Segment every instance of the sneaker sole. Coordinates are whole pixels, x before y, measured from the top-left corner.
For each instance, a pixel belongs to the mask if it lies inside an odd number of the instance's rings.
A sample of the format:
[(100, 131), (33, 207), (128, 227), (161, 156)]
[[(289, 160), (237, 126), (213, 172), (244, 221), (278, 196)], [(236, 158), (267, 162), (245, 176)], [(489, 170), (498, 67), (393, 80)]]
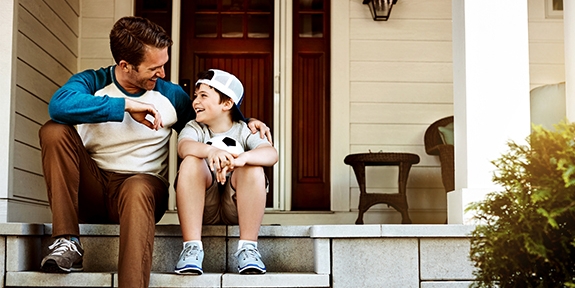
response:
[(242, 268), (238, 267), (238, 270), (240, 274), (265, 274), (266, 272), (266, 270), (256, 266), (247, 266)]
[(180, 275), (199, 275), (203, 274), (203, 270), (201, 268), (193, 267), (186, 267), (182, 268), (176, 268), (174, 272)]
[(83, 271), (83, 267), (82, 266), (78, 267), (79, 266), (67, 268), (59, 266), (54, 260), (48, 260), (43, 264), (41, 268), (43, 272), (50, 273), (63, 273), (78, 272)]

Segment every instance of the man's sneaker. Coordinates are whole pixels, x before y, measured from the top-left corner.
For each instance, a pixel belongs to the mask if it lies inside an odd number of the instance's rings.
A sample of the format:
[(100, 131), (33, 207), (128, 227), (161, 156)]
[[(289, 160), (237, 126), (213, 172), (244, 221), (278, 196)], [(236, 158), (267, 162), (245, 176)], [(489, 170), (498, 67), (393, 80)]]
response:
[(69, 240), (65, 238), (59, 238), (49, 247), (50, 253), (41, 261), (41, 267), (44, 272), (57, 273), (66, 273), (76, 271), (83, 271), (83, 255), (84, 251), (82, 246), (74, 241)]
[(238, 270), (240, 274), (262, 274), (266, 273), (266, 269), (265, 264), (261, 261), (261, 256), (256, 247), (252, 244), (248, 243), (244, 243), (242, 247), (234, 254), (237, 258), (238, 264)]
[(199, 246), (190, 243), (186, 243), (181, 253), (180, 252), (179, 260), (176, 265), (175, 270), (176, 274), (194, 274), (199, 275), (203, 274), (202, 265), (203, 260), (204, 256), (204, 251), (200, 250)]

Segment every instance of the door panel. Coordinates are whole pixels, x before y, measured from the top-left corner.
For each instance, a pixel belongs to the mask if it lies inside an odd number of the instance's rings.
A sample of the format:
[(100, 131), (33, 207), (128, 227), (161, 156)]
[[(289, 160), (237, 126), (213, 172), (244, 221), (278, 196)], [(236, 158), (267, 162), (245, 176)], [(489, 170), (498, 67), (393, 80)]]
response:
[(293, 119), (292, 142), (293, 151), (292, 162), (292, 210), (330, 210), (330, 182), (329, 157), (330, 153), (329, 72), (329, 0), (294, 0), (293, 64), (292, 103), (293, 110), (292, 115)]
[(267, 53), (196, 53), (194, 56), (194, 71), (198, 72), (213, 68), (224, 70), (236, 75), (242, 82), (245, 92), (245, 96), (241, 105), (241, 109), (244, 116), (257, 118), (263, 121), (270, 127), (273, 114), (273, 98), (270, 85), (272, 83), (271, 58), (271, 54)]

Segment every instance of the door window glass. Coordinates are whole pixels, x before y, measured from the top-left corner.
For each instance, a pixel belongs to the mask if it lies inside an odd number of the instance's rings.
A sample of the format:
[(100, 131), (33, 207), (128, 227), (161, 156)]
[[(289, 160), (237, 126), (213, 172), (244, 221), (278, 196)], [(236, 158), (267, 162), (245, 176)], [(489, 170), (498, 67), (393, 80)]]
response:
[(300, 12), (302, 10), (323, 10), (323, 6), (324, 0), (300, 0), (299, 4), (300, 8)]
[(217, 37), (217, 15), (211, 15), (197, 14), (195, 18), (195, 25), (196, 29), (195, 32), (195, 36), (201, 38), (213, 38)]
[(300, 14), (299, 19), (300, 17), (300, 31), (299, 33), (300, 37), (315, 38), (323, 38), (323, 14)]
[(196, 0), (194, 6), (195, 37), (202, 38), (269, 38), (273, 27), (273, 0)]

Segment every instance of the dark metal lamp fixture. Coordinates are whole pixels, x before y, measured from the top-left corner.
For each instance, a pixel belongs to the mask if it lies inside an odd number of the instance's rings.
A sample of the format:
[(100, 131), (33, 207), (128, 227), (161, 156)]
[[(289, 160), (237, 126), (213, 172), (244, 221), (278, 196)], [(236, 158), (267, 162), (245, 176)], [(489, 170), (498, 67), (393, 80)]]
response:
[(397, 0), (363, 0), (363, 4), (368, 4), (370, 10), (372, 15), (373, 19), (377, 21), (387, 21), (390, 15), (391, 10), (393, 5), (396, 4)]

